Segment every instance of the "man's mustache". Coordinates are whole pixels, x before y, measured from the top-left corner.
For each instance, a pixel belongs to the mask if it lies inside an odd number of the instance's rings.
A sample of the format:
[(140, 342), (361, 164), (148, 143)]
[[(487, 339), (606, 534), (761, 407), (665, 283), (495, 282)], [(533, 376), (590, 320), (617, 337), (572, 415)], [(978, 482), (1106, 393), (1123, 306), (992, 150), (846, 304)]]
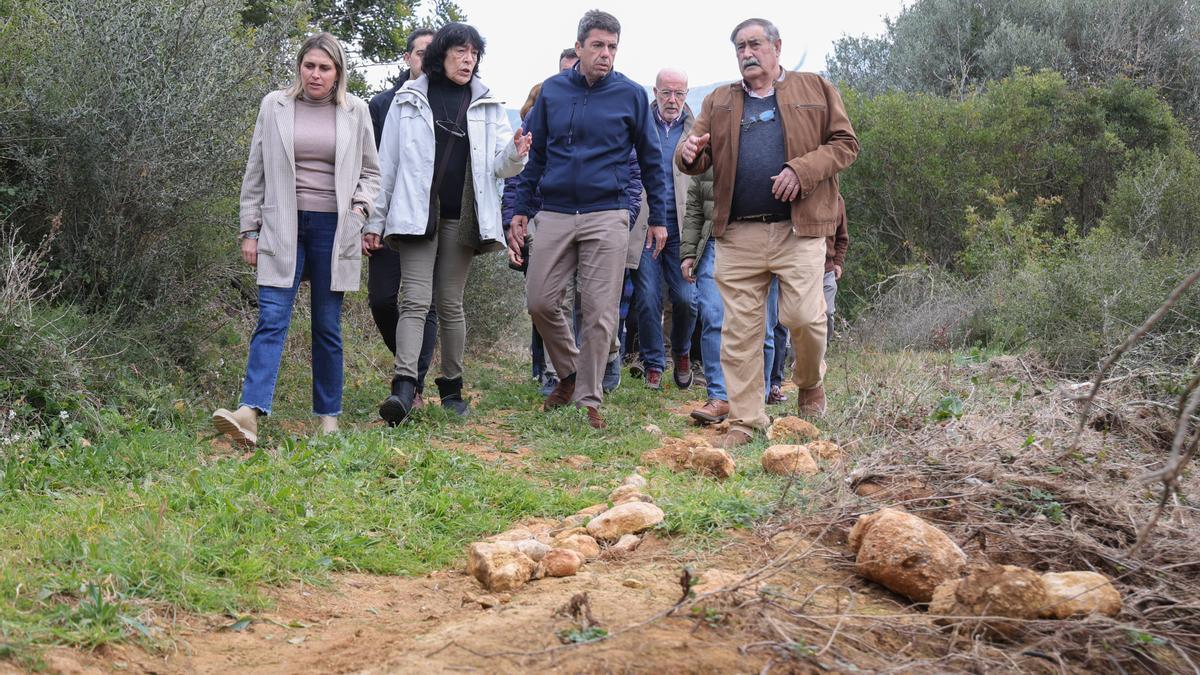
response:
[(754, 57), (748, 57), (743, 59), (741, 64), (743, 69), (752, 66), (760, 66), (758, 59)]

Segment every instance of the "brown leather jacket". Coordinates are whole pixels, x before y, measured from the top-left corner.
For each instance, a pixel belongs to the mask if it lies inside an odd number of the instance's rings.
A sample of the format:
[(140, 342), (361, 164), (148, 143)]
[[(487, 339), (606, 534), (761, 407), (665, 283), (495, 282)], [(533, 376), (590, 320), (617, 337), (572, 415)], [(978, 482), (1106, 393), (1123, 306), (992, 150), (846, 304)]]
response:
[[(815, 74), (790, 71), (774, 85), (787, 147), (788, 164), (800, 180), (800, 195), (792, 202), (791, 220), (796, 236), (827, 237), (835, 234), (838, 217), (838, 173), (854, 162), (859, 150), (859, 144), (837, 89), (828, 81)], [(709, 143), (690, 166), (682, 160), (682, 142), (676, 150), (674, 161), (684, 173), (695, 175), (703, 173), (711, 166), (714, 172), (713, 236), (721, 237), (728, 222), (738, 158), (738, 148), (744, 104), (743, 84), (740, 80), (713, 90), (705, 99), (691, 135), (698, 136), (711, 133)]]

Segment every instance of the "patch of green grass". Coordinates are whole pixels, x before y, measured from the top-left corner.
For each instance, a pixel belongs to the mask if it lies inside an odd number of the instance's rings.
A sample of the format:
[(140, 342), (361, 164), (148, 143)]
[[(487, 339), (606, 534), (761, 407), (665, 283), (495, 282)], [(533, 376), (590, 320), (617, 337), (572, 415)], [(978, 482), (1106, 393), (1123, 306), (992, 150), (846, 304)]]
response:
[(588, 503), (586, 499), (490, 466), (469, 455), (428, 448), (423, 428), (361, 432), (326, 438), (287, 438), (271, 451), (261, 450), (245, 461), (230, 458), (208, 463), (201, 453), (208, 448), (187, 434), (144, 431), (83, 447), (65, 447), (0, 457), (0, 643), (64, 643), (92, 646), (137, 633), (135, 599), (164, 602), (191, 610), (223, 612), (263, 607), (262, 586), (304, 581), (319, 584), (329, 570), (353, 570), (384, 574), (416, 574), (456, 564), (469, 540), (504, 529), (515, 520), (532, 515), (566, 515)]
[[(680, 437), (690, 430), (686, 418), (669, 410), (704, 395), (703, 389), (651, 391), (630, 377), (605, 401), (606, 431), (591, 430), (582, 411), (571, 408), (543, 414), (540, 395), (518, 358), (500, 367), (469, 367), (467, 377), (475, 415), (464, 423), (432, 402), (399, 429), (371, 426), (390, 377), (386, 356), (371, 351), (348, 358), (342, 435), (309, 438), (310, 377), (299, 347), (289, 340), (273, 414), (260, 425), (260, 449), (249, 457), (213, 456), (209, 410), (235, 403), (238, 369), (228, 360), (216, 369), (209, 383), (229, 391), (171, 409), (171, 424), (151, 428), (142, 416), (113, 413), (112, 435), (85, 440), (69, 426), (36, 445), (0, 447), (0, 656), (35, 665), (39, 649), (49, 644), (92, 646), (151, 634), (146, 609), (166, 607), (243, 616), (268, 605), (264, 588), (298, 582), (322, 584), (333, 571), (350, 570), (381, 574), (416, 574), (460, 564), (467, 544), (530, 516), (559, 517), (606, 499), (610, 490), (639, 466), (642, 453), (660, 444), (659, 433)], [(772, 509), (785, 480), (763, 473), (758, 462), (765, 440), (737, 450), (738, 472), (725, 482), (653, 466), (644, 469), (653, 496), (668, 515), (659, 530), (684, 545), (701, 546), (719, 540), (727, 529), (748, 526)], [(529, 448), (511, 461), (486, 461), (455, 448), (477, 444), (504, 453)], [(574, 469), (562, 460), (579, 454), (591, 458), (591, 465)], [(804, 491), (803, 481), (792, 488), (793, 498)]]

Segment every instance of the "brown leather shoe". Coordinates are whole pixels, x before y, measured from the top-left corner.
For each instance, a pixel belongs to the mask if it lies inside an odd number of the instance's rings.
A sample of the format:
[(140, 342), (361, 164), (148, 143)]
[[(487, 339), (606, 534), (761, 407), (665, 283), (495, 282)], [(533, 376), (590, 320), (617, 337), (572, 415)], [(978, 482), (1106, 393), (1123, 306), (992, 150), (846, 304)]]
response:
[(769, 404), (774, 404), (786, 402), (789, 398), (782, 393), (781, 386), (779, 385), (772, 385), (766, 401)]
[(799, 390), (797, 398), (798, 408), (799, 415), (803, 417), (823, 415), (826, 411), (826, 399), (823, 385), (818, 386), (810, 389)]
[(568, 376), (561, 379), (558, 384), (550, 394), (545, 399), (543, 405), (543, 411), (550, 411), (564, 406), (570, 403), (575, 389), (576, 375), (573, 373)]
[(605, 429), (607, 425), (600, 413), (597, 407), (588, 406), (586, 409), (588, 424), (595, 429)]
[(748, 444), (752, 441), (752, 437), (748, 434), (738, 429), (730, 429), (720, 440), (719, 447), (725, 449), (729, 449)]
[(702, 423), (711, 424), (719, 423), (725, 419), (729, 413), (730, 408), (728, 402), (718, 399), (709, 399), (704, 406), (691, 412), (690, 416), (694, 419)]
[(646, 370), (646, 387), (653, 390), (662, 390), (662, 372), (657, 370)]

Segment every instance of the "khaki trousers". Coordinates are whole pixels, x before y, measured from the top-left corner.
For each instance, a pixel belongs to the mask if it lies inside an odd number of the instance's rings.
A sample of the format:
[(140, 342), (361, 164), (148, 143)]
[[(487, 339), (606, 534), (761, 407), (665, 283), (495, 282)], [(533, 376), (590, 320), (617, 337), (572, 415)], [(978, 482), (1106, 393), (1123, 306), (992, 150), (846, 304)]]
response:
[(766, 322), (766, 305), (772, 277), (780, 279), (779, 320), (790, 331), (795, 357), (793, 380), (799, 389), (809, 389), (822, 384), (825, 371), (826, 311), (823, 289), (825, 239), (821, 237), (796, 237), (789, 222), (760, 223), (739, 221), (730, 223), (721, 238), (716, 240), (715, 280), (723, 300), (724, 318), (721, 335), (721, 361), (729, 398), (731, 427), (752, 435), (755, 429), (765, 429), (769, 424), (764, 398), (763, 336)]
[(400, 312), (397, 324), (394, 374), (416, 380), (418, 372), (417, 365), (423, 341), (425, 319), (431, 302), (436, 302), (441, 346), (441, 367), (444, 378), (453, 379), (462, 377), (466, 332), (465, 316), (463, 306), (464, 291), (474, 250), (460, 244), (460, 220), (440, 219), (437, 232), (432, 239), (416, 239), (403, 242), (398, 249), (401, 273)]
[[(528, 310), (560, 378), (576, 374), (574, 400), (581, 406), (598, 407), (602, 400), (602, 378), (610, 348), (618, 327), (619, 305), (628, 237), (628, 210), (610, 210), (585, 214), (566, 214), (542, 211), (535, 218), (537, 253), (531, 256), (526, 279)], [(571, 328), (571, 318), (563, 309), (563, 297), (573, 276), (577, 278), (580, 303), (580, 344), (577, 348)]]

